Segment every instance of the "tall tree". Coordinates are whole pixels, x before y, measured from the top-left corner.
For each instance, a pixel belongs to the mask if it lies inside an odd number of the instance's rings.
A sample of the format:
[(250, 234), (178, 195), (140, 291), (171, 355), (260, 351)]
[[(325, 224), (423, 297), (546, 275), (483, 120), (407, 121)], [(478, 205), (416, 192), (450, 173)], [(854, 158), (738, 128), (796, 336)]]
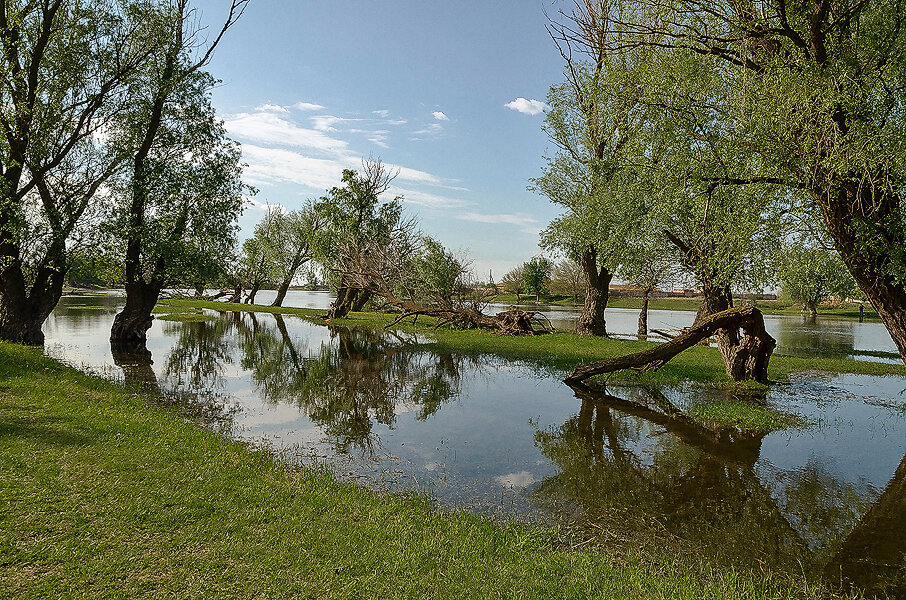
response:
[[(728, 90), (723, 103), (716, 105), (703, 97), (698, 106), (721, 126), (697, 134), (699, 144), (725, 148), (724, 157), (744, 156), (746, 160), (730, 161), (722, 174), (695, 169), (689, 174), (719, 187), (779, 185), (778, 196), (806, 201), (818, 209), (843, 261), (884, 322), (906, 362), (906, 226), (901, 199), (906, 181), (906, 155), (903, 151), (906, 125), (901, 113), (906, 97), (906, 6), (895, 0), (822, 0), (793, 4), (781, 0), (717, 3), (695, 0), (629, 0), (616, 3), (611, 11), (619, 17), (609, 30), (615, 35), (607, 42), (607, 53), (615, 56), (640, 47), (681, 56)], [(677, 96), (672, 93), (673, 78), (651, 80), (652, 89), (660, 92), (662, 106), (669, 112)]]
[(33, 344), (43, 344), (42, 325), (59, 300), (67, 268), (67, 243), (79, 225), (97, 191), (118, 167), (117, 157), (103, 143), (103, 132), (125, 101), (125, 82), (159, 47), (156, 25), (143, 4), (124, 0), (49, 0), (30, 2), (8, 0), (0, 5), (0, 160), (0, 339)]
[(818, 304), (832, 296), (844, 301), (858, 293), (855, 283), (835, 252), (817, 247), (812, 247), (796, 244), (784, 249), (778, 263), (782, 295), (791, 301), (805, 305), (812, 316), (816, 316)]
[(624, 194), (619, 181), (627, 176), (625, 156), (631, 149), (645, 119), (646, 107), (639, 102), (639, 85), (631, 79), (633, 63), (645, 57), (627, 54), (611, 57), (605, 51), (606, 24), (611, 17), (606, 1), (589, 0), (576, 5), (571, 13), (561, 13), (562, 22), (552, 22), (550, 32), (566, 63), (564, 83), (551, 87), (545, 130), (558, 149), (548, 160), (542, 176), (532, 180), (532, 187), (565, 209), (564, 215), (552, 222), (543, 234), (542, 244), (545, 248), (564, 252), (582, 265), (586, 282), (585, 302), (575, 330), (581, 335), (606, 335), (605, 309), (609, 298), (609, 286), (620, 260), (624, 243), (638, 219), (638, 208), (632, 205), (633, 196)]
[(535, 294), (536, 303), (540, 300), (540, 296), (547, 292), (552, 266), (551, 260), (543, 257), (534, 257), (523, 265), (522, 274), (525, 289), (529, 293)]
[(187, 240), (193, 237), (228, 241), (242, 206), (242, 194), (246, 189), (241, 183), (238, 145), (226, 138), (222, 123), (216, 117), (210, 101), (210, 91), (216, 81), (203, 70), (221, 38), (243, 13), (249, 0), (232, 0), (227, 18), (215, 39), (204, 48), (198, 38), (200, 31), (195, 24), (195, 13), (186, 0), (172, 0), (157, 7), (166, 26), (163, 48), (131, 83), (131, 107), (119, 121), (116, 144), (129, 159), (129, 169), (122, 182), (121, 194), (125, 201), (121, 213), (126, 238), (125, 259), (126, 306), (116, 317), (111, 330), (111, 343), (143, 346), (152, 320), (151, 312), (170, 277), (175, 260), (183, 251)]

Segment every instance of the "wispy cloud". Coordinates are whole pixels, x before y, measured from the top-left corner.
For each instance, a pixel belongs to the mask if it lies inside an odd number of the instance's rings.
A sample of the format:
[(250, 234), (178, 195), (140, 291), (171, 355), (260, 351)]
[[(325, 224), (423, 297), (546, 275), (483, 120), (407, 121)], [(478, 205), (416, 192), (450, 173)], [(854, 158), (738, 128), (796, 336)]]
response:
[(438, 123), (431, 123), (424, 128), (413, 132), (413, 135), (437, 135), (443, 131), (443, 126)]
[(288, 109), (282, 106), (270, 103), (266, 103), (262, 105), (255, 108), (255, 111), (262, 112), (288, 113)]
[(444, 112), (440, 111), (435, 111), (431, 113), (435, 119), (439, 121), (449, 121), (449, 118)]
[(447, 209), (459, 209), (474, 206), (473, 202), (468, 201), (456, 198), (452, 198), (436, 194), (428, 193), (416, 190), (400, 188), (394, 186), (390, 191), (395, 195), (402, 195), (406, 202), (423, 207), (442, 210)]
[(295, 109), (301, 111), (308, 111), (323, 110), (325, 107), (319, 104), (304, 102), (299, 102), (291, 106)]
[(517, 227), (522, 231), (526, 233), (536, 234), (542, 230), (539, 222), (536, 217), (527, 213), (510, 213), (488, 214), (473, 212), (466, 212), (456, 216), (457, 219), (468, 221), (488, 224), (509, 225)]
[(358, 121), (361, 119), (355, 119), (345, 118), (329, 115), (319, 115), (311, 118), (314, 129), (325, 132), (333, 132), (337, 131), (336, 125)]
[(373, 114), (379, 117), (383, 118), (387, 118), (389, 115), (389, 110), (385, 109), (382, 109), (378, 110), (373, 110), (372, 113)]
[(252, 113), (241, 113), (225, 120), (226, 129), (232, 135), (242, 139), (262, 144), (288, 146), (311, 149), (322, 153), (341, 154), (348, 152), (348, 144), (344, 141), (328, 136), (324, 132), (301, 127), (274, 112), (262, 112)]
[(532, 116), (539, 114), (549, 107), (544, 102), (533, 99), (530, 100), (522, 97), (519, 97), (514, 100), (504, 105), (504, 107)]
[[(303, 116), (277, 110), (271, 105), (264, 104), (253, 112), (242, 113), (225, 118), (225, 125), (228, 132), (242, 143), (243, 159), (248, 165), (243, 172), (246, 182), (261, 188), (282, 184), (296, 185), (304, 188), (304, 193), (318, 193), (338, 184), (343, 169), (360, 169), (362, 157), (369, 154), (368, 148), (353, 148), (356, 143), (387, 148), (392, 129), (386, 125), (393, 122), (383, 118), (350, 118), (332, 115)], [(463, 209), (474, 205), (456, 197), (466, 191), (457, 181), (442, 178), (428, 172), (398, 164), (384, 163), (388, 170), (397, 174), (396, 183), (401, 186), (400, 191), (410, 204), (439, 209)], [(425, 132), (437, 133), (443, 127), (438, 123), (430, 123)], [(454, 197), (447, 196), (447, 189)]]

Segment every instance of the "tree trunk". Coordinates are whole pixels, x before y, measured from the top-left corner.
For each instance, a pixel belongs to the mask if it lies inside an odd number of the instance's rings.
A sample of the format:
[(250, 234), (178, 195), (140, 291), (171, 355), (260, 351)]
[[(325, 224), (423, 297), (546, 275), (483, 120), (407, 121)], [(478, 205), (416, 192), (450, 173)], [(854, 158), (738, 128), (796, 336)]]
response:
[(809, 311), (810, 316), (813, 318), (817, 317), (817, 302), (812, 301), (807, 303), (807, 307)]
[(44, 344), (43, 324), (56, 306), (62, 294), (65, 273), (64, 269), (41, 266), (31, 289), (27, 290), (25, 277), (18, 260), (0, 273), (0, 339), (28, 345), (40, 345)]
[(276, 297), (271, 306), (276, 307), (281, 307), (287, 292), (290, 285), (290, 280), (288, 279), (282, 282), (278, 288)]
[(372, 297), (372, 292), (368, 290), (358, 290), (358, 293), (355, 299), (351, 305), (351, 311), (356, 312), (361, 312), (367, 303)]
[(241, 303), (242, 296), (243, 290), (242, 284), (237, 284), (234, 289), (233, 293), (227, 301), (229, 303)]
[(255, 300), (255, 297), (261, 286), (261, 281), (255, 280), (250, 288), (246, 297), (245, 304), (253, 304)]
[[(863, 185), (860, 177), (845, 178), (841, 176), (835, 179), (847, 181), (824, 193), (816, 192), (815, 199), (820, 207), (836, 248), (851, 274), (878, 314), (898, 348), (902, 360), (906, 363), (906, 289), (902, 280), (891, 268), (891, 250), (902, 247), (903, 237), (900, 197), (869, 185)], [(859, 210), (871, 213), (860, 215)]]
[(204, 285), (202, 284), (196, 284), (194, 292), (194, 296), (197, 300), (198, 299), (202, 298), (204, 295)]
[(585, 275), (586, 289), (584, 305), (576, 326), (576, 333), (580, 335), (593, 336), (606, 336), (605, 310), (609, 297), (609, 285), (613, 276), (603, 264), (598, 270), (597, 261), (597, 250), (591, 245), (583, 254), (581, 263)]
[(342, 282), (338, 289), (337, 296), (328, 313), (328, 318), (342, 318), (348, 315), (351, 310), (357, 296), (358, 296), (359, 290), (349, 287)]
[(746, 334), (724, 357), (728, 376), (736, 382), (751, 379), (761, 382), (767, 382), (767, 369), (769, 360), (777, 343), (765, 330), (762, 313), (754, 307), (741, 307), (728, 310), (712, 315), (672, 340), (637, 353), (578, 366), (564, 381), (569, 384), (580, 383), (591, 376), (627, 369), (646, 371), (658, 369), (675, 356), (721, 330), (738, 332), (741, 327)]
[(648, 320), (649, 292), (647, 289), (643, 290), (642, 305), (638, 319), (637, 334), (640, 337), (647, 337), (648, 326), (647, 324)]
[(137, 353), (144, 347), (148, 330), (151, 326), (153, 319), (152, 311), (159, 298), (160, 291), (162, 286), (156, 282), (149, 283), (141, 280), (126, 284), (126, 304), (122, 311), (116, 315), (111, 331), (110, 342), (122, 347), (124, 353)]

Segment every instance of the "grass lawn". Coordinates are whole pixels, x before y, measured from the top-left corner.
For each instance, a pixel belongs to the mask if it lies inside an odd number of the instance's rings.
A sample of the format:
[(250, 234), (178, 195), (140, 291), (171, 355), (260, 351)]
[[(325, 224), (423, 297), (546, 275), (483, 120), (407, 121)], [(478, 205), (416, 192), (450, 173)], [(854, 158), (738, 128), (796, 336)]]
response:
[(43, 358), (38, 350), (0, 342), (0, 596), (7, 598), (514, 598), (826, 598), (822, 587), (772, 574), (745, 574), (702, 567), (692, 557), (615, 558), (604, 551), (573, 546), (550, 531), (496, 524), (459, 512), (437, 512), (424, 497), (379, 495), (315, 471), (290, 472), (266, 454), (225, 439), (154, 403), (153, 399)]

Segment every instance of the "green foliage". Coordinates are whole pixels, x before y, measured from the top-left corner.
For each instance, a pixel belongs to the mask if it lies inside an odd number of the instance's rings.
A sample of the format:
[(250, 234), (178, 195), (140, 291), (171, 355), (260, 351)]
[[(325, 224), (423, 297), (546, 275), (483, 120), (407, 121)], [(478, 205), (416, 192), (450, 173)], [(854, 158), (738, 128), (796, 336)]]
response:
[(523, 284), (527, 293), (535, 294), (537, 300), (542, 295), (546, 293), (550, 279), (552, 264), (550, 260), (544, 257), (535, 257), (523, 264), (522, 271)]
[[(151, 70), (131, 85), (133, 105), (118, 121), (119, 126), (111, 135), (111, 140), (126, 157), (146, 154), (141, 167), (116, 179), (119, 203), (109, 231), (121, 239), (128, 255), (130, 243), (140, 248), (137, 277), (171, 283), (215, 280), (232, 255), (238, 229), (236, 221), (243, 208), (246, 194), (255, 192), (241, 182), (241, 152), (238, 144), (227, 138), (223, 123), (216, 116), (209, 94), (216, 81), (207, 73), (199, 71), (162, 81), (156, 71)], [(154, 110), (161, 93), (168, 98), (159, 125), (154, 125)]]
[(122, 260), (109, 253), (96, 248), (81, 250), (76, 250), (69, 253), (68, 258), (69, 268), (67, 272), (67, 280), (70, 285), (88, 287), (115, 287), (122, 284)]
[(454, 297), (462, 294), (466, 285), (467, 270), (464, 262), (447, 249), (438, 241), (425, 235), (422, 240), (421, 252), (412, 259), (411, 268), (411, 288), (416, 300), (451, 309), (454, 303)]
[(330, 189), (315, 205), (315, 212), (325, 223), (322, 235), (318, 237), (314, 250), (315, 256), (337, 278), (340, 285), (369, 289), (398, 285), (402, 280), (417, 241), (413, 234), (414, 222), (403, 217), (402, 197), (396, 197), (389, 201), (382, 201), (381, 196), (388, 190), (395, 175), (386, 170), (380, 160), (366, 160), (361, 171), (343, 170), (342, 185)]
[(794, 245), (783, 250), (779, 263), (779, 276), (782, 296), (791, 301), (804, 304), (813, 312), (822, 301), (830, 297), (845, 301), (859, 293), (855, 282), (835, 252), (820, 248)]

